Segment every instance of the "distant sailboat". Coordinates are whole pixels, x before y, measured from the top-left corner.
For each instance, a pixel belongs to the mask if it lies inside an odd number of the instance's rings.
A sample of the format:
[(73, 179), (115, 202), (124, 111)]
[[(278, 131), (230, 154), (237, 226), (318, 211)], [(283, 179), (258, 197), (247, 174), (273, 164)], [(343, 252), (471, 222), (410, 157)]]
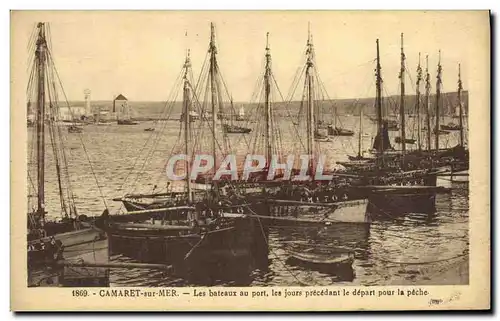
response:
[[(237, 116), (233, 118), (233, 115), (229, 116), (230, 122), (229, 124), (225, 123), (222, 124), (223, 132), (227, 134), (247, 134), (251, 132), (252, 130), (251, 128), (235, 125), (233, 123), (233, 119), (236, 118), (237, 121), (241, 121), (244, 120), (244, 112), (243, 107), (242, 105)], [(232, 108), (233, 102), (231, 97), (231, 103), (230, 101), (231, 107), (231, 113), (232, 115), (233, 113), (233, 106)]]
[(245, 119), (245, 115), (244, 108), (245, 107), (241, 106), (238, 114), (236, 120), (239, 121), (244, 121)]
[(225, 133), (232, 134), (244, 134), (249, 133), (253, 130), (252, 129), (244, 127), (228, 124), (223, 124), (223, 129)]

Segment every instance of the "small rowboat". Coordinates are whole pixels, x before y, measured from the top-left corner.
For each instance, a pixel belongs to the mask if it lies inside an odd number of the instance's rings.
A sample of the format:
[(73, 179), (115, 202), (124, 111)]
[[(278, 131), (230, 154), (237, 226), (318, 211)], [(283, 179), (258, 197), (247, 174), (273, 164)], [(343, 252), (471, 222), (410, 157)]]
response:
[(293, 242), (285, 250), (288, 255), (288, 262), (293, 265), (303, 266), (316, 271), (332, 274), (336, 274), (347, 271), (352, 273), (352, 265), (354, 261), (354, 251), (347, 249), (338, 247), (334, 247), (303, 243), (303, 244)]

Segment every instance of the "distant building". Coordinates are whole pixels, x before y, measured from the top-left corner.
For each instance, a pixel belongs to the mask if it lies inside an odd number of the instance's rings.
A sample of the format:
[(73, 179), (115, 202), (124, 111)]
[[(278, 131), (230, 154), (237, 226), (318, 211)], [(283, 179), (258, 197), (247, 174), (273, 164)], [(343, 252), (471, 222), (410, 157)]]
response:
[(116, 113), (118, 121), (119, 120), (126, 120), (130, 119), (130, 107), (128, 103), (128, 100), (124, 95), (120, 94), (113, 100), (113, 113)]
[(59, 107), (59, 120), (71, 121), (76, 120), (82, 120), (82, 117), (85, 117), (86, 113), (86, 109), (85, 106), (72, 106), (70, 107)]

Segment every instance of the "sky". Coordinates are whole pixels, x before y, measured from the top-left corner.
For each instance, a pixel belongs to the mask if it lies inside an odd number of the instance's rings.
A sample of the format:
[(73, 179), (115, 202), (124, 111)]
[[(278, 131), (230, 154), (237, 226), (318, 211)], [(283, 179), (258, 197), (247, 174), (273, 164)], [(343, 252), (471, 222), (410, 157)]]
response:
[[(463, 11), (422, 12), (280, 11), (259, 12), (173, 11), (38, 11), (11, 13), (11, 54), (16, 56), (16, 63), (28, 62), (28, 40), (37, 21), (50, 22), (53, 57), (69, 100), (83, 100), (85, 88), (90, 88), (92, 100), (111, 100), (121, 92), (131, 101), (163, 101), (167, 99), (182, 66), (187, 49), (190, 49), (194, 75), (199, 73), (207, 52), (210, 34), (210, 21), (215, 24), (219, 64), (224, 78), (235, 101), (249, 101), (257, 79), (262, 74), (267, 32), (269, 32), (274, 75), (282, 92), (287, 93), (296, 71), (303, 64), (309, 24), (314, 43), (318, 70), (330, 98), (373, 97), (375, 93), (374, 78), (375, 41), (379, 37), (383, 79), (387, 93), (397, 94), (400, 63), (400, 34), (404, 32), (404, 47), (409, 74), (406, 91), (413, 94), (419, 51), (425, 64), (425, 55), (429, 55), (429, 68), (434, 89), (439, 49), (443, 68), (443, 91), (456, 91), (458, 63), (461, 63), (464, 89), (468, 89), (469, 78), (475, 76), (471, 66), (481, 50), (489, 50), (488, 12)], [(27, 84), (27, 70), (24, 76), (20, 74), (13, 81)]]

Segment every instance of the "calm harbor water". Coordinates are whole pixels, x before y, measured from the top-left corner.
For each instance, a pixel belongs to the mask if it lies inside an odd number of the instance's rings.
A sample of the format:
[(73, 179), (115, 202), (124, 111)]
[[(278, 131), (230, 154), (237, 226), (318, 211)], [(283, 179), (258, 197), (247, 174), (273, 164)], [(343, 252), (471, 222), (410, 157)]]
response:
[[(267, 266), (256, 270), (244, 280), (239, 280), (235, 283), (221, 282), (225, 285), (256, 285), (263, 286), (286, 285), (320, 285), (343, 284), (374, 285), (418, 283), (422, 281), (433, 283), (432, 274), (445, 266), (453, 263), (457, 260), (447, 260), (461, 255), (468, 250), (469, 236), (468, 184), (459, 182), (452, 182), (448, 178), (440, 180), (440, 184), (453, 188), (451, 193), (437, 195), (436, 213), (430, 215), (414, 213), (396, 219), (375, 222), (365, 229), (355, 228), (342, 234), (333, 226), (318, 228), (271, 229), (269, 237), (269, 261)], [(164, 167), (170, 154), (174, 152), (182, 152), (181, 139), (178, 121), (157, 122), (144, 122), (134, 126), (119, 126), (115, 124), (105, 126), (87, 125), (82, 134), (65, 134), (65, 147), (67, 154), (69, 176), (79, 214), (100, 215), (106, 206), (115, 214), (121, 210), (121, 203), (111, 200), (127, 193), (160, 191), (165, 189), (167, 182)], [(355, 250), (354, 277), (347, 278), (323, 274), (287, 264), (282, 241), (317, 237), (327, 244), (338, 244)], [(110, 278), (111, 286), (167, 286), (190, 285), (184, 280), (168, 277), (157, 271), (141, 270), (112, 270)], [(355, 129), (356, 133), (354, 137), (337, 137), (331, 142), (321, 143), (321, 151), (326, 154), (331, 166), (337, 161), (346, 161), (348, 155), (356, 155), (358, 147), (358, 116), (342, 117), (343, 127)], [(51, 217), (59, 217), (61, 213), (54, 162), (50, 152), (50, 143), (47, 135), (48, 149), (46, 183), (46, 207)], [(291, 121), (283, 120), (280, 126), (284, 133), (281, 137), (283, 149), (287, 152), (297, 152), (301, 147), (294, 135)], [(369, 149), (375, 128), (369, 120), (365, 118), (362, 139), (363, 149)], [(231, 136), (231, 148), (237, 152), (246, 153), (250, 134), (245, 138), (239, 135)], [(441, 147), (457, 145), (458, 133), (453, 133), (442, 137)], [(208, 151), (209, 145), (200, 141), (200, 150)], [(30, 175), (29, 184), (36, 184), (36, 175)], [(155, 132), (143, 131), (149, 127), (157, 127)], [(114, 260), (123, 261), (127, 258), (118, 257)], [(34, 130), (30, 128), (28, 131), (30, 138)], [(413, 263), (432, 262), (426, 265)], [(399, 132), (390, 132), (395, 137)]]

